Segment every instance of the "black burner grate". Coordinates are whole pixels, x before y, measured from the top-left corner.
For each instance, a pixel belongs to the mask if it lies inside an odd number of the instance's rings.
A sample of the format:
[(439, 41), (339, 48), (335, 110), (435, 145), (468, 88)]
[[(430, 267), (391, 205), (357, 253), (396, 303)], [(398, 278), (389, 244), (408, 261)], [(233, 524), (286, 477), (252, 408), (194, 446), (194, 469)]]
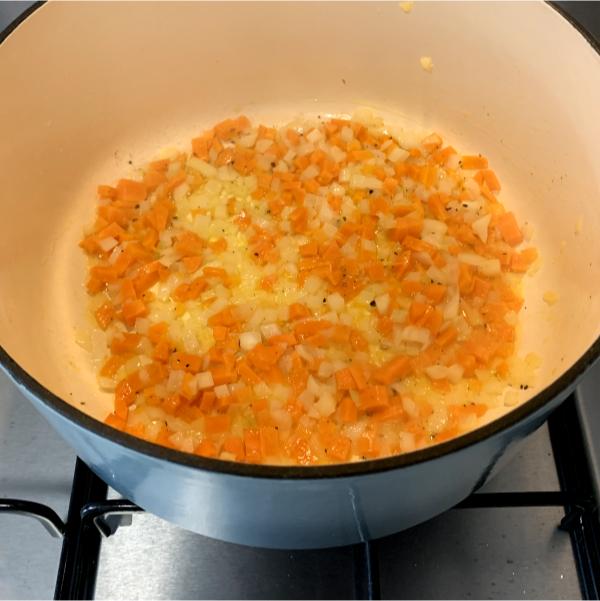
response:
[[(570, 533), (574, 556), (583, 599), (598, 599), (600, 592), (600, 523), (574, 399), (570, 397), (549, 419), (549, 431), (561, 490), (545, 492), (507, 492), (474, 494), (456, 506), (461, 509), (515, 507), (564, 507), (565, 515), (558, 527)], [(79, 458), (76, 464), (67, 521), (63, 522), (51, 508), (34, 502), (11, 499), (0, 500), (0, 512), (10, 512), (34, 517), (54, 536), (63, 536), (63, 542), (56, 582), (55, 599), (92, 599), (94, 594), (102, 537), (114, 534), (119, 526), (130, 523), (134, 513), (143, 510), (127, 500), (107, 500), (108, 487)], [(354, 546), (354, 590), (356, 599), (381, 599), (378, 552), (379, 544), (377, 540)]]

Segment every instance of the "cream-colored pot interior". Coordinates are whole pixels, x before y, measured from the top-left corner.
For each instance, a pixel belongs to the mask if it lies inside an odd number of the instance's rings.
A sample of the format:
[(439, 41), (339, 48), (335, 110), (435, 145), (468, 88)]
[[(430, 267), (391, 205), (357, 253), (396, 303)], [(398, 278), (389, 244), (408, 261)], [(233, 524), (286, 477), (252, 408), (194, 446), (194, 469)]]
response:
[[(539, 272), (526, 280), (522, 352), (534, 351), (543, 359), (538, 386), (525, 394), (532, 396), (565, 372), (588, 349), (600, 333), (600, 209), (600, 57), (581, 35), (550, 6), (536, 2), (417, 3), (408, 15), (396, 3), (107, 3), (51, 2), (34, 12), (0, 47), (0, 132), (0, 344), (20, 365), (51, 391), (92, 415), (103, 418), (112, 406), (110, 397), (100, 393), (87, 353), (75, 342), (85, 314), (85, 259), (77, 244), (95, 209), (95, 186), (128, 174), (164, 146), (187, 146), (189, 139), (217, 120), (243, 112), (253, 118), (275, 123), (303, 114), (351, 112), (359, 106), (372, 106), (392, 123), (438, 131), (458, 149), (486, 153), (504, 185), (499, 199), (534, 227), (534, 242), (543, 257)], [(430, 56), (435, 66), (431, 74), (420, 67), (420, 56)], [(547, 290), (557, 293), (559, 301), (550, 307), (541, 299)]]

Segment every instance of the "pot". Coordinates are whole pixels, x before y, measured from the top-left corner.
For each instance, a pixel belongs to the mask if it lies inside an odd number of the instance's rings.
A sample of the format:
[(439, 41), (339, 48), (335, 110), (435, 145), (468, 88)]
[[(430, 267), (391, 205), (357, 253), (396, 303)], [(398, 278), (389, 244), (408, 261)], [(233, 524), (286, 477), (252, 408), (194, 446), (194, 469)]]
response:
[[(349, 544), (395, 533), (448, 509), (477, 489), (501, 467), (521, 440), (539, 426), (572, 389), (600, 352), (600, 236), (598, 141), (600, 137), (600, 58), (590, 43), (551, 6), (540, 2), (417, 3), (408, 14), (395, 3), (124, 3), (50, 2), (33, 11), (0, 45), (0, 75), (5, 84), (0, 101), (0, 181), (2, 216), (0, 223), (0, 362), (13, 381), (95, 472), (120, 493), (159, 516), (204, 535), (238, 543), (268, 547), (309, 548)], [(392, 458), (323, 467), (281, 467), (239, 464), (190, 455), (151, 444), (107, 427), (101, 421), (112, 408), (111, 396), (100, 392), (88, 354), (76, 342), (85, 318), (85, 259), (77, 244), (94, 213), (94, 185), (116, 179), (166, 145), (184, 145), (205, 126), (242, 111), (257, 121), (274, 122), (302, 113), (344, 113), (368, 104), (390, 121), (437, 131), (464, 152), (485, 152), (503, 182), (502, 201), (535, 227), (534, 241), (543, 259), (537, 275), (526, 279), (521, 349), (541, 356), (538, 385), (524, 392), (521, 405), (474, 431), (436, 446)], [(550, 307), (542, 300), (546, 290), (558, 293), (559, 301)], [(435, 68), (429, 73), (420, 67), (420, 57), (431, 56)]]

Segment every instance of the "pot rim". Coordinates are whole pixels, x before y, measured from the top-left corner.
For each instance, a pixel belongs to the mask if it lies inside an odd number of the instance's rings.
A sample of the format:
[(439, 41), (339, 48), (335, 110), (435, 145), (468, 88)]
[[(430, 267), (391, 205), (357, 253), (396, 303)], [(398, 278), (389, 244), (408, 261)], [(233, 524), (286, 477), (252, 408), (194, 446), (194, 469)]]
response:
[[(302, 480), (343, 478), (380, 473), (401, 468), (405, 468), (434, 460), (470, 447), (511, 428), (540, 410), (563, 392), (572, 388), (583, 374), (600, 355), (600, 335), (579, 359), (561, 376), (526, 402), (490, 423), (445, 442), (407, 453), (383, 458), (350, 463), (316, 466), (284, 466), (248, 464), (204, 457), (191, 454), (154, 444), (115, 429), (89, 416), (50, 391), (34, 378), (12, 358), (0, 344), (0, 365), (13, 381), (24, 388), (55, 413), (94, 434), (140, 454), (188, 468), (230, 476), (272, 479)], [(600, 42), (554, 2), (545, 2), (569, 23), (589, 44), (600, 56)], [(42, 1), (33, 4), (8, 25), (0, 34), (0, 44), (27, 18), (46, 3)]]

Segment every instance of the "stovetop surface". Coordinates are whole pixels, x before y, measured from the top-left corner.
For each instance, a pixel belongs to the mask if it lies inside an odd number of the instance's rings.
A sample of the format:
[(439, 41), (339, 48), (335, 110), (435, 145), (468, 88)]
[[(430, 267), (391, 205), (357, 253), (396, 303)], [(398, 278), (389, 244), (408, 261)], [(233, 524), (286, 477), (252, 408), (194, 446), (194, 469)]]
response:
[[(431, 521), (377, 542), (377, 563), (381, 598), (582, 598), (570, 535), (557, 527), (564, 515), (563, 507), (456, 508)], [(316, 551), (278, 551), (250, 548), (220, 542), (184, 531), (150, 514), (134, 515), (133, 522), (102, 543), (96, 589), (96, 598), (352, 598), (356, 596), (356, 549), (351, 547)], [(76, 456), (4, 376), (0, 373), (0, 496), (30, 499), (49, 505), (62, 517), (67, 513)], [(0, 515), (0, 598), (49, 598), (53, 594), (62, 541), (50, 537), (38, 523), (18, 515)], [(529, 438), (508, 466), (480, 492), (560, 491), (560, 487), (547, 425)], [(595, 369), (579, 388), (577, 405), (597, 487), (600, 480), (600, 407), (596, 401), (600, 386), (600, 369)], [(593, 2), (559, 3), (600, 37), (600, 7)], [(31, 3), (27, 2), (0, 2), (0, 30)]]

